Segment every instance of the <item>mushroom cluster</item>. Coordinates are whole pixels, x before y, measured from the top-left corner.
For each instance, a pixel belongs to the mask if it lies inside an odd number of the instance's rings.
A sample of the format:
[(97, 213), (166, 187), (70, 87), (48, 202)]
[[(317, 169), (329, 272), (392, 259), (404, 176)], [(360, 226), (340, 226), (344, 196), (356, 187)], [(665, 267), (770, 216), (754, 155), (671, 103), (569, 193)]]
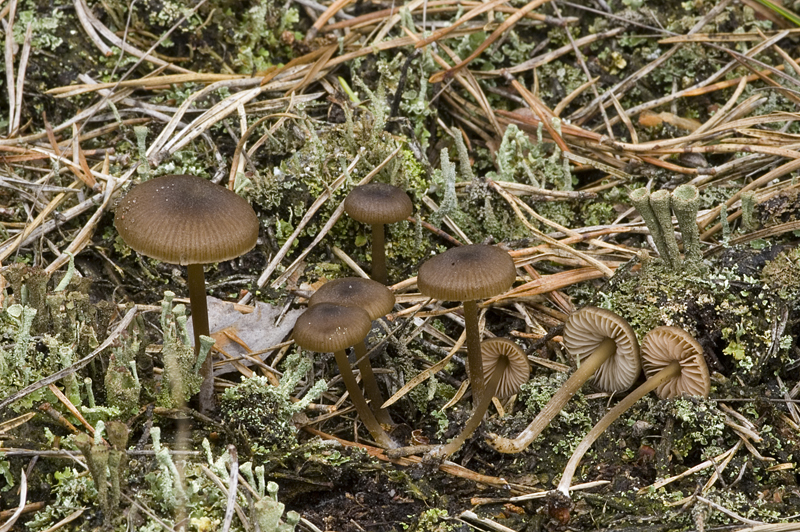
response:
[[(412, 203), (404, 191), (388, 185), (371, 184), (354, 188), (344, 203), (349, 216), (373, 227), (373, 279), (345, 278), (327, 282), (309, 298), (307, 311), (296, 321), (293, 336), (298, 346), (311, 351), (333, 353), (343, 381), (359, 417), (377, 444), (390, 450), (400, 447), (387, 431), (393, 424), (371, 364), (365, 340), (373, 321), (392, 312), (396, 297), (387, 287), (383, 224), (401, 221), (411, 215)], [(114, 225), (130, 247), (150, 257), (187, 266), (196, 347), (208, 330), (203, 264), (233, 259), (256, 245), (259, 221), (247, 202), (232, 192), (196, 176), (174, 175), (157, 178), (133, 188), (118, 206)], [(503, 398), (516, 394), (531, 370), (524, 352), (509, 339), (495, 338), (481, 342), (477, 312), (478, 301), (507, 291), (517, 278), (512, 256), (497, 246), (470, 245), (453, 248), (424, 262), (418, 271), (417, 282), (421, 294), (440, 301), (462, 301), (467, 350), (467, 375), (472, 387), (474, 410), (459, 436), (436, 448), (433, 454), (442, 459), (455, 453), (478, 428), (493, 397)], [(488, 443), (502, 453), (517, 453), (528, 447), (588, 379), (593, 378), (596, 387), (609, 392), (623, 392), (633, 385), (641, 372), (640, 349), (636, 334), (624, 319), (610, 311), (588, 306), (570, 315), (564, 326), (563, 344), (580, 366), (525, 430), (515, 440), (490, 435)], [(680, 394), (707, 395), (709, 391), (708, 371), (703, 360), (702, 349), (688, 333), (675, 327), (660, 327), (646, 334), (641, 349), (647, 381), (609, 411), (579, 444), (565, 469), (557, 492), (568, 498), (571, 481), (583, 455), (604, 430), (624, 411), (653, 389), (661, 397), (673, 397)], [(199, 395), (202, 411), (213, 407), (213, 380), (211, 356), (202, 364), (203, 386)], [(366, 396), (361, 391), (345, 350), (352, 345)], [(689, 193), (676, 195), (676, 204), (689, 197)]]
[(596, 386), (605, 392), (618, 392), (627, 390), (637, 379), (641, 370), (638, 340), (634, 331), (624, 319), (610, 311), (594, 307), (585, 307), (569, 316), (564, 327), (564, 345), (579, 363), (579, 367), (557, 392), (524, 431), (515, 439), (504, 438), (490, 433), (487, 443), (499, 452), (506, 453), (518, 453), (527, 448), (542, 432), (575, 394), (590, 378), (594, 377)]
[(371, 320), (369, 314), (361, 308), (325, 303), (319, 303), (312, 306), (297, 319), (294, 330), (294, 340), (300, 347), (319, 353), (333, 352), (343, 381), (359, 417), (379, 445), (389, 449), (399, 447), (381, 426), (368, 404), (358, 385), (346, 353), (346, 348), (363, 342), (371, 327)]

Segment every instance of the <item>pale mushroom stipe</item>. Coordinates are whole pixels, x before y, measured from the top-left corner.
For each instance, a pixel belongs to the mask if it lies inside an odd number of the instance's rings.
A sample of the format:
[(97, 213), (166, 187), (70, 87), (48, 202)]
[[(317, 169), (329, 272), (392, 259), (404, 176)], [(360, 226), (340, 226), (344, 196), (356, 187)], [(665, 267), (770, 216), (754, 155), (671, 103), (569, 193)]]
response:
[(518, 453), (525, 449), (536, 439), (580, 388), (593, 376), (595, 385), (604, 391), (615, 392), (627, 390), (636, 380), (641, 370), (638, 339), (629, 324), (619, 316), (610, 311), (594, 307), (586, 307), (570, 315), (566, 322), (563, 335), (565, 348), (579, 361), (579, 367), (557, 392), (524, 431), (515, 439), (505, 438), (495, 434), (489, 435), (488, 444), (501, 453)]

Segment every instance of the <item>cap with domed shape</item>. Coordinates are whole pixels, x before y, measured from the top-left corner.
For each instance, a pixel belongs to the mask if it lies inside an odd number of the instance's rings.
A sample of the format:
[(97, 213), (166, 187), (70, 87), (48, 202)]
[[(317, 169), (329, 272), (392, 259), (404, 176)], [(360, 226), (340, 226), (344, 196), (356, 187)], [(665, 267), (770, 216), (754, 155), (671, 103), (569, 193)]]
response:
[(247, 201), (233, 192), (198, 176), (188, 175), (168, 175), (150, 180), (132, 188), (116, 208), (115, 226), (127, 245), (139, 252), (161, 261), (180, 265), (214, 263), (233, 259), (254, 248), (258, 237), (259, 220)]
[[(199, 336), (209, 334), (203, 264), (230, 260), (244, 254), (255, 246), (258, 236), (259, 220), (248, 202), (230, 190), (195, 175), (167, 175), (156, 178), (133, 187), (116, 207), (114, 224), (126, 244), (138, 252), (161, 261), (186, 266), (196, 354), (200, 345)], [(213, 410), (213, 372), (212, 357), (208, 355), (201, 368), (203, 380), (198, 397), (201, 412)]]
[(344, 306), (328, 303), (319, 303), (308, 308), (296, 321), (293, 334), (294, 340), (300, 347), (317, 352), (333, 352), (343, 381), (359, 417), (377, 443), (385, 448), (394, 448), (399, 446), (383, 429), (367, 403), (356, 381), (345, 350), (349, 347), (363, 341), (371, 327), (371, 321), (366, 311), (360, 308)]
[(464, 313), (468, 359), (468, 372), (473, 391), (473, 403), (477, 404), (485, 393), (485, 386), (478, 325), (476, 300), (497, 295), (508, 289), (516, 280), (516, 272), (513, 260), (507, 251), (494, 246), (478, 244), (452, 248), (428, 260), (420, 266), (417, 278), (417, 284), (422, 294), (443, 301), (462, 301), (464, 305)]
[(372, 226), (372, 279), (386, 285), (388, 278), (386, 261), (384, 224), (400, 222), (412, 214), (413, 206), (410, 198), (404, 191), (397, 187), (382, 183), (370, 183), (354, 187), (345, 199), (344, 208), (348, 215), (355, 220)]
[[(395, 296), (386, 286), (376, 281), (359, 277), (346, 277), (329, 281), (322, 286), (309, 298), (308, 306), (312, 307), (320, 303), (330, 303), (346, 306), (358, 307), (366, 311), (369, 316), (370, 320), (376, 320), (392, 311), (395, 301)], [(366, 340), (355, 343), (354, 349), (365, 392), (370, 401), (370, 406), (379, 422), (385, 425), (395, 425), (387, 410), (382, 407), (384, 399), (374, 374), (370, 360), (367, 354)]]

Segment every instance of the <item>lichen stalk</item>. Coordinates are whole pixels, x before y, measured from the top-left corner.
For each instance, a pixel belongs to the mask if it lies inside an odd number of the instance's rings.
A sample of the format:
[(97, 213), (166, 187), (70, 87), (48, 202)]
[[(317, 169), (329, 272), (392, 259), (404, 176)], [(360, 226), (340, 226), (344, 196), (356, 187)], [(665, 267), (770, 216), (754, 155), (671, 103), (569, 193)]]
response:
[(700, 250), (699, 229), (696, 222), (697, 215), (699, 208), (699, 190), (693, 185), (682, 185), (675, 189), (672, 194), (672, 207), (676, 215), (683, 239), (685, 257), (687, 261), (698, 261), (703, 257)]
[(383, 224), (372, 224), (372, 279), (386, 285), (388, 278), (385, 250), (385, 230)]
[(667, 248), (660, 225), (650, 204), (650, 195), (646, 188), (640, 188), (632, 191), (629, 195), (630, 200), (641, 216), (651, 235), (657, 251), (664, 260), (668, 260), (668, 253)]
[(486, 443), (499, 452), (504, 453), (519, 453), (528, 447), (544, 430), (588, 379), (592, 377), (598, 368), (607, 360), (616, 353), (616, 344), (612, 338), (606, 338), (591, 355), (585, 358), (577, 369), (557, 392), (553, 396), (532, 422), (514, 439), (504, 438), (492, 433)]
[(384, 448), (398, 448), (397, 443), (383, 430), (366, 401), (360, 389), (350, 368), (350, 364), (345, 351), (341, 350), (334, 353), (337, 364), (339, 368), (342, 379), (349, 393), (351, 401), (356, 409), (358, 415), (378, 445)]
[(473, 405), (477, 406), (480, 402), (484, 395), (486, 387), (483, 372), (483, 365), (481, 351), (479, 325), (477, 307), (477, 302), (473, 300), (463, 302), (466, 336), (466, 340), (468, 355), (468, 363), (467, 372), (471, 384), (473, 396)]
[(659, 224), (664, 242), (666, 246), (667, 256), (665, 258), (673, 269), (679, 268), (681, 262), (677, 243), (672, 222), (671, 197), (668, 191), (664, 190), (660, 190), (650, 194), (650, 203), (656, 218)]
[(682, 367), (678, 361), (673, 361), (666, 366), (627, 396), (606, 414), (590, 431), (578, 445), (575, 449), (566, 466), (557, 490), (568, 497), (572, 480), (579, 464), (585, 454), (599, 437), (619, 417), (639, 400), (664, 382), (680, 375)]
[(756, 201), (756, 197), (755, 193), (751, 191), (748, 191), (741, 194), (741, 206), (742, 214), (741, 218), (742, 224), (741, 228), (745, 232), (749, 232), (755, 229), (755, 219), (754, 212)]
[[(201, 344), (200, 336), (210, 336), (208, 317), (206, 294), (204, 278), (204, 269), (202, 264), (188, 264), (187, 269), (187, 278), (192, 316), (195, 355), (199, 354)], [(207, 356), (200, 369), (200, 374), (203, 378), (198, 397), (200, 411), (204, 413), (211, 411), (214, 405), (213, 386), (213, 356)]]

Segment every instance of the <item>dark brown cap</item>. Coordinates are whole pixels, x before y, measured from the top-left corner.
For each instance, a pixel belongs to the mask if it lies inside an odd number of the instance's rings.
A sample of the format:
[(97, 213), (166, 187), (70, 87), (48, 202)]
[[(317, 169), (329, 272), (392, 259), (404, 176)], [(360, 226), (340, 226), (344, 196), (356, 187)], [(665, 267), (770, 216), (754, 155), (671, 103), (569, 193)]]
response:
[(115, 215), (115, 227), (128, 246), (145, 255), (165, 262), (182, 265), (211, 263), (234, 259), (252, 249), (257, 242), (259, 223), (258, 218), (248, 202), (233, 192), (200, 177), (189, 175), (168, 175), (153, 179), (132, 188), (117, 207)]
[(507, 357), (508, 363), (494, 395), (501, 399), (509, 397), (517, 393), (522, 385), (529, 380), (530, 366), (526, 355), (516, 343), (506, 338), (490, 338), (481, 343), (484, 376), (486, 383), (490, 381), (501, 357)]
[(646, 376), (650, 378), (673, 361), (679, 361), (681, 368), (680, 375), (666, 381), (655, 390), (660, 398), (665, 399), (677, 397), (685, 393), (691, 395), (707, 397), (710, 391), (710, 378), (703, 354), (703, 349), (693, 336), (681, 328), (668, 326), (660, 326), (647, 333), (642, 342), (641, 348), (642, 356), (642, 363)]
[(296, 321), (293, 335), (296, 343), (303, 348), (317, 352), (331, 352), (340, 351), (363, 340), (369, 332), (372, 323), (366, 311), (360, 308), (343, 306), (327, 303), (320, 303), (307, 309)]
[(379, 183), (371, 183), (355, 187), (345, 199), (344, 208), (348, 215), (357, 221), (368, 224), (387, 224), (402, 221), (412, 214), (413, 207), (410, 199), (404, 191), (397, 187), (391, 185)]
[(382, 284), (373, 280), (356, 277), (348, 277), (329, 281), (317, 290), (309, 299), (308, 303), (309, 307), (322, 303), (331, 303), (339, 305), (358, 307), (364, 309), (372, 321), (393, 311), (395, 300), (394, 294)]
[(594, 376), (594, 383), (601, 389), (608, 392), (627, 390), (637, 379), (641, 371), (638, 339), (627, 321), (609, 310), (589, 306), (571, 314), (566, 321), (563, 336), (565, 346), (571, 354), (580, 360), (591, 355), (606, 338), (612, 339), (616, 345), (615, 353), (598, 368)]
[(507, 290), (516, 280), (516, 272), (513, 260), (507, 252), (497, 247), (479, 244), (452, 248), (426, 261), (419, 269), (417, 283), (422, 294), (443, 301), (470, 301), (495, 296)]

